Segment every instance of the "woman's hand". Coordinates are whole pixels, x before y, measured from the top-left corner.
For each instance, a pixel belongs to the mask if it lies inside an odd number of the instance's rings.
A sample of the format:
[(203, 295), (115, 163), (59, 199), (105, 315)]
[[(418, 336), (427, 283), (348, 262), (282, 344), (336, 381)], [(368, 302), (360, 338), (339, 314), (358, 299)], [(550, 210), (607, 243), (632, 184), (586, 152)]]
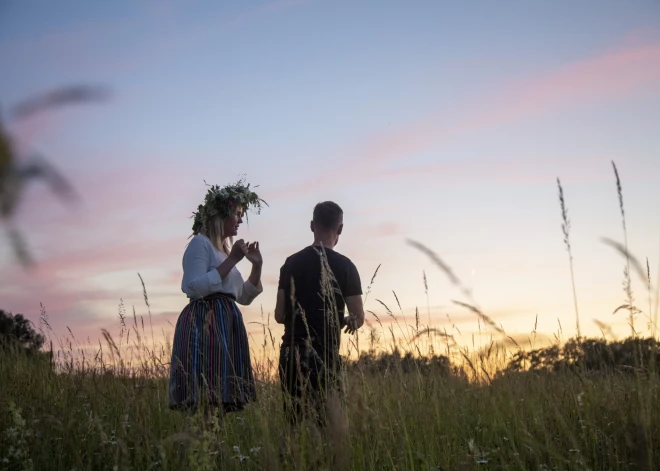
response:
[(233, 243), (229, 256), (232, 260), (236, 263), (240, 262), (248, 253), (248, 247), (243, 240), (244, 239), (239, 239)]
[(245, 256), (253, 265), (262, 266), (263, 262), (262, 256), (260, 251), (258, 242), (247, 243), (247, 252)]

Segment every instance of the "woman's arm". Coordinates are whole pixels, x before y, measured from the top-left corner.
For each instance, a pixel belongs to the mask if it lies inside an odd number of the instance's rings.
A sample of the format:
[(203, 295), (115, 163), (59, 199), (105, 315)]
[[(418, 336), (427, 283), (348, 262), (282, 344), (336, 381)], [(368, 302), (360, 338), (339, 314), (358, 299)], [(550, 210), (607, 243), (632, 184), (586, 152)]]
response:
[(247, 245), (247, 252), (245, 256), (252, 264), (252, 269), (247, 281), (244, 283), (238, 300), (239, 304), (248, 305), (263, 291), (261, 280), (263, 261), (259, 248), (258, 241)]
[(256, 264), (258, 263), (253, 263), (252, 266), (251, 272), (248, 278), (248, 282), (252, 284), (253, 286), (258, 288), (260, 285), (262, 270), (262, 263)]
[(258, 242), (254, 242), (247, 245), (246, 250), (245, 256), (252, 264), (252, 269), (248, 281), (255, 287), (259, 288), (262, 270), (263, 263), (263, 259), (260, 250)]
[(195, 237), (189, 244), (183, 256), (183, 274), (182, 290), (191, 297), (204, 297), (212, 293), (219, 291), (223, 280), (231, 270), (242, 258), (241, 253), (240, 246), (232, 249), (232, 253), (216, 268), (208, 270), (210, 262), (214, 256), (214, 249), (210, 242), (201, 237)]
[(224, 279), (229, 273), (242, 259), (246, 255), (247, 251), (247, 247), (242, 239), (236, 241), (233, 245), (230, 253), (228, 256), (216, 269), (221, 279)]

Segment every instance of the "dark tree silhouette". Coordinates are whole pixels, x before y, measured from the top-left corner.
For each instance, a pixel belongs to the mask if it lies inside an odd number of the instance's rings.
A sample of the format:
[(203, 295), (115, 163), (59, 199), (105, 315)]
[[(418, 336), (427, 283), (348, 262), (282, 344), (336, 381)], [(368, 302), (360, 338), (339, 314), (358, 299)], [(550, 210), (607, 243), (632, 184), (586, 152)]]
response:
[(344, 359), (344, 363), (348, 370), (358, 370), (364, 373), (381, 375), (389, 371), (400, 371), (404, 373), (418, 373), (426, 375), (431, 374), (443, 377), (452, 375), (463, 378), (464, 374), (460, 368), (453, 366), (448, 358), (443, 355), (421, 356), (414, 356), (409, 351), (402, 355), (399, 349), (395, 348), (392, 352), (388, 353), (384, 352), (377, 354), (370, 352), (362, 353), (358, 360), (352, 360)]
[(608, 372), (617, 371), (623, 373), (643, 372), (650, 373), (655, 373), (660, 365), (660, 350), (658, 342), (652, 338), (628, 338), (623, 340), (609, 341), (602, 339), (571, 339), (561, 347), (556, 345), (530, 351), (519, 351), (511, 359), (502, 374), (530, 371), (543, 372), (553, 372), (569, 370), (591, 372)]
[(30, 321), (21, 314), (14, 315), (3, 310), (0, 310), (0, 349), (14, 348), (18, 347), (28, 353), (34, 353), (39, 351), (45, 342), (44, 336), (35, 331)]

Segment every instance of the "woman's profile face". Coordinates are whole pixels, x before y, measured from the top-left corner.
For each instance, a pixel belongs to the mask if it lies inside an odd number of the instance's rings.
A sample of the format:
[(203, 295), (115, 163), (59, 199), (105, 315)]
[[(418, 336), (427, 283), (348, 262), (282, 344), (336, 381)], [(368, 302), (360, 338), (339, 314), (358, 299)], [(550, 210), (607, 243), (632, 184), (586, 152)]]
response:
[(224, 221), (223, 234), (228, 237), (232, 237), (237, 235), (240, 224), (243, 222), (243, 208), (237, 207)]

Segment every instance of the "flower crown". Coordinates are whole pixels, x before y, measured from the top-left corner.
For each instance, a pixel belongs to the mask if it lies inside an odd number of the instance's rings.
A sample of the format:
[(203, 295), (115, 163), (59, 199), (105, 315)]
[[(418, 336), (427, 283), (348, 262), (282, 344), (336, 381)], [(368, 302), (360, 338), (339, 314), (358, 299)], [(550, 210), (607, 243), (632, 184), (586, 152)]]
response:
[(240, 206), (246, 213), (250, 207), (254, 207), (255, 212), (259, 214), (262, 208), (262, 204), (269, 205), (254, 192), (250, 190), (250, 184), (244, 185), (244, 178), (241, 178), (238, 182), (221, 188), (217, 185), (210, 185), (205, 198), (204, 203), (198, 206), (198, 210), (193, 212), (194, 223), (192, 229), (194, 234), (203, 233), (207, 233), (207, 225), (212, 217), (219, 215), (223, 218), (229, 217), (236, 207)]

